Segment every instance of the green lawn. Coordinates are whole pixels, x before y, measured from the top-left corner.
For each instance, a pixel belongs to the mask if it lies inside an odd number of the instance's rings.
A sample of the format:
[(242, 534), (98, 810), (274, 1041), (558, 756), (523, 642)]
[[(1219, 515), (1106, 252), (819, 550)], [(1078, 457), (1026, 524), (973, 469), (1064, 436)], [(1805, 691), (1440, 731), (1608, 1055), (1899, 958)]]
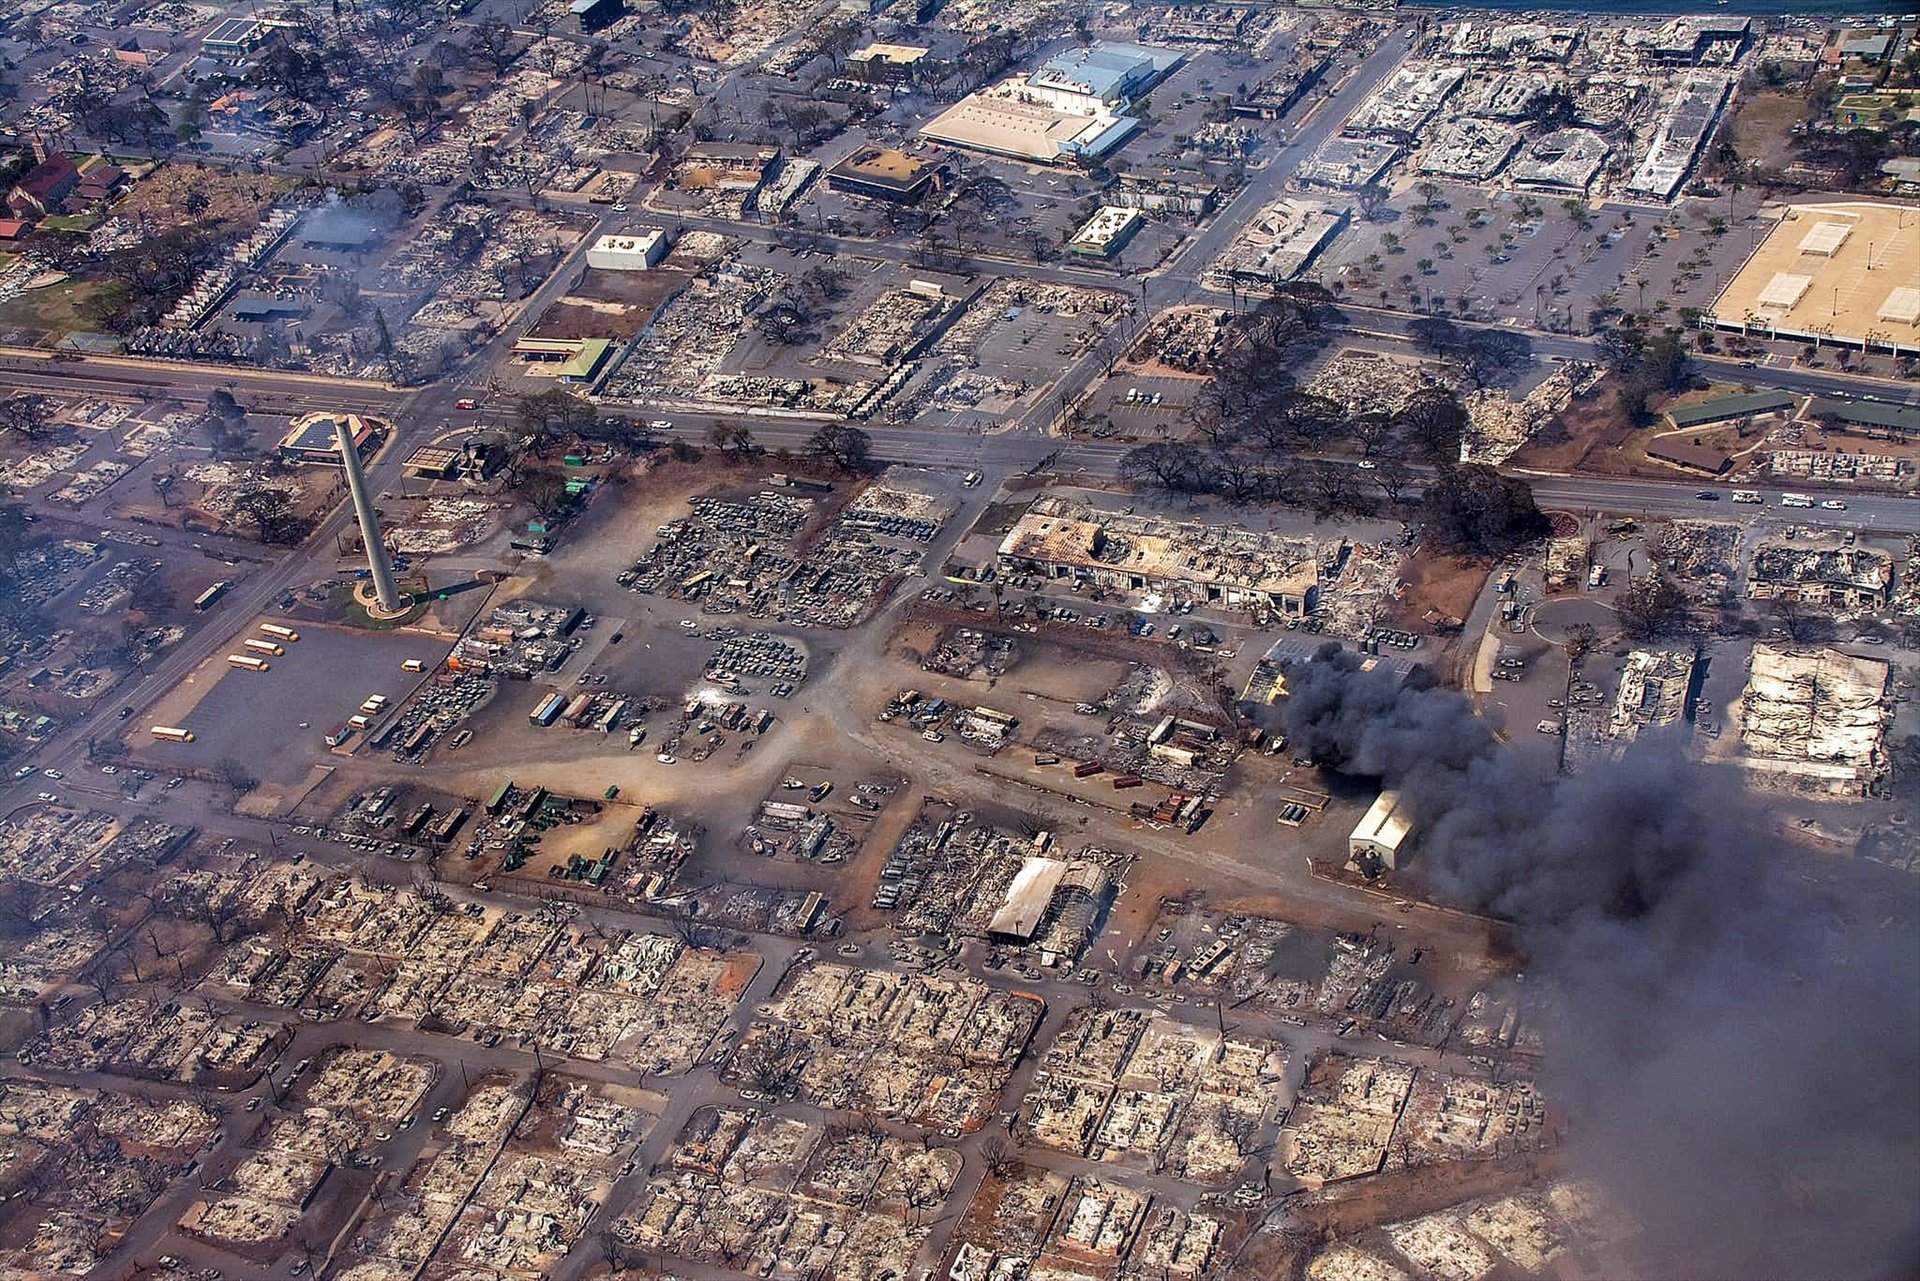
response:
[(83, 332), (101, 332), (101, 325), (85, 316), (83, 305), (90, 299), (98, 298), (110, 303), (124, 296), (127, 286), (119, 281), (69, 281), (61, 284), (28, 291), (0, 305), (0, 325), (28, 327), (52, 333)]

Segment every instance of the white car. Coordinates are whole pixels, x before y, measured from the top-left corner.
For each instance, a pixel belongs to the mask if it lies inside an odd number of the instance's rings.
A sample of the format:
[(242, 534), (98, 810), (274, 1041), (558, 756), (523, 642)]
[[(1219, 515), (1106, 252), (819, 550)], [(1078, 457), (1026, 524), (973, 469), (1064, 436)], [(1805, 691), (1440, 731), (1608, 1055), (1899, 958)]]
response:
[(668, 752), (661, 752), (656, 755), (656, 760), (660, 763), (667, 765), (672, 765), (677, 763), (677, 756)]
[(647, 425), (650, 431), (669, 431), (673, 429), (673, 423), (668, 420), (651, 420)]
[(1846, 510), (1847, 504), (1844, 500), (1834, 499), (1821, 501), (1820, 506), (1824, 509), (1837, 511)]
[(1355, 465), (1358, 469), (1365, 470), (1374, 470), (1377, 466), (1373, 461), (1367, 460), (1360, 460)]

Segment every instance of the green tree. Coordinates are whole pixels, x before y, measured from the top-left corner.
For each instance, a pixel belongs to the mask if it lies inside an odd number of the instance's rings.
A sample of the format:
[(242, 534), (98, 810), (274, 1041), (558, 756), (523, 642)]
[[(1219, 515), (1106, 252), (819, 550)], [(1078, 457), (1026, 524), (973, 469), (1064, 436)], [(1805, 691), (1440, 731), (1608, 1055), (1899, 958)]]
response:
[(868, 470), (872, 465), (872, 439), (865, 431), (844, 423), (827, 423), (811, 434), (804, 451), (810, 456), (828, 463), (840, 471), (859, 472)]
[(516, 403), (516, 415), (532, 439), (536, 456), (543, 455), (547, 447), (555, 438), (580, 434), (592, 428), (597, 420), (597, 412), (592, 404), (561, 388), (552, 389), (521, 397)]
[(1550, 524), (1535, 503), (1530, 486), (1521, 478), (1504, 476), (1491, 466), (1474, 464), (1443, 468), (1425, 495), (1423, 510), (1425, 533), (1439, 550), (1498, 557), (1545, 536)]

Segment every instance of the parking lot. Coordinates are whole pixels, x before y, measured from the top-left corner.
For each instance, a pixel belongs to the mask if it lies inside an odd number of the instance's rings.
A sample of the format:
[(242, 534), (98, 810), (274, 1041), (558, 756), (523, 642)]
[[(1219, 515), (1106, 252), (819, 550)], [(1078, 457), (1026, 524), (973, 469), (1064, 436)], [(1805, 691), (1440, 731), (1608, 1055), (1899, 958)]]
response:
[[(269, 663), (266, 671), (239, 670), (227, 664), (224, 653), (211, 658), (156, 708), (150, 722), (178, 726), (195, 734), (193, 743), (148, 743), (144, 720), (133, 742), (143, 757), (185, 767), (214, 770), (233, 760), (264, 782), (291, 782), (328, 753), (324, 735), (355, 712), (362, 699), (381, 693), (395, 707), (424, 677), (401, 668), (411, 658), (431, 669), (445, 654), (446, 644), (430, 636), (401, 632), (356, 632), (302, 623), (299, 641), (285, 644), (282, 656), (259, 655)], [(352, 673), (343, 687), (342, 673)]]

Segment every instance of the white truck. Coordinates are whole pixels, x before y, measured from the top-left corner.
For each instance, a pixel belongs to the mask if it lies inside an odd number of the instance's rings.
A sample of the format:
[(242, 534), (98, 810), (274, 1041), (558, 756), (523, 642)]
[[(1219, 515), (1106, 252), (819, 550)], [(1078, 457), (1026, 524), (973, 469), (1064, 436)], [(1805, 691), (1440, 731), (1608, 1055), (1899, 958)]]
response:
[(1782, 507), (1797, 508), (1810, 508), (1814, 506), (1813, 500), (1804, 494), (1787, 493), (1782, 495), (1781, 503)]

